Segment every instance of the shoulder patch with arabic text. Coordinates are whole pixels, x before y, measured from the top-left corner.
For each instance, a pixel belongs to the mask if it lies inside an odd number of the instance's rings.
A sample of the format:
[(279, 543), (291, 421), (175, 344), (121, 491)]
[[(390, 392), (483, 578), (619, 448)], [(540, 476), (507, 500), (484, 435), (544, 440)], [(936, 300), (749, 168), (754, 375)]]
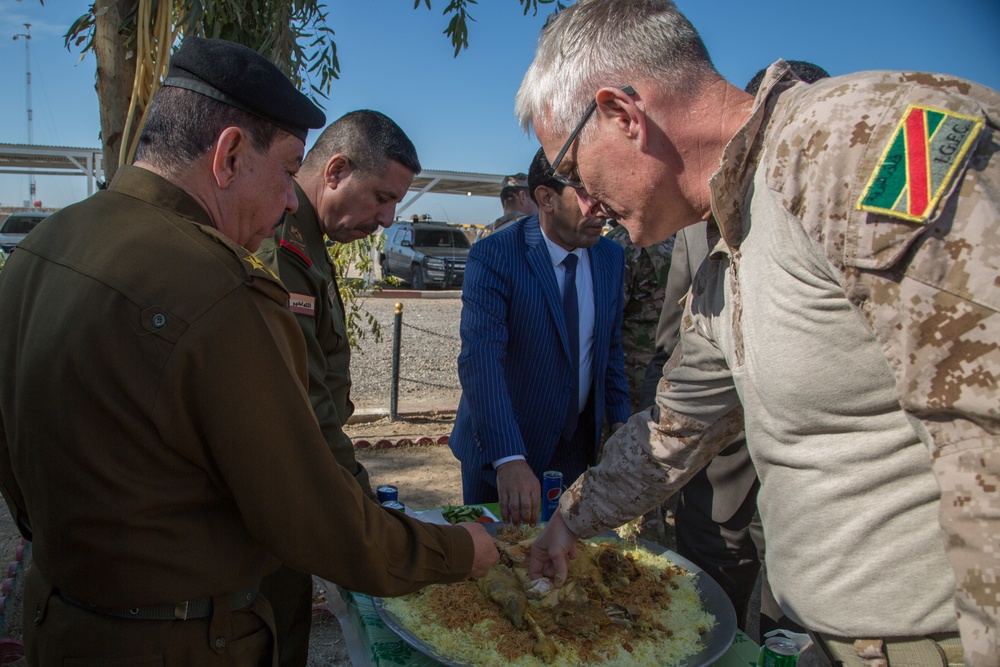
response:
[(926, 222), (962, 164), (983, 125), (983, 119), (926, 106), (911, 104), (896, 128), (856, 206), (857, 210), (863, 210), (921, 223)]

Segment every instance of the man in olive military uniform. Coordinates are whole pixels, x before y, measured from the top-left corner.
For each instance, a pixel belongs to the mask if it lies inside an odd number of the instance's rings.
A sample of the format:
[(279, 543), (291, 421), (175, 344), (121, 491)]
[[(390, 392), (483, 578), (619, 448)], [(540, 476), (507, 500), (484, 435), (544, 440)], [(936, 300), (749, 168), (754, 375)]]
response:
[(301, 164), (308, 128), (321, 128), (326, 118), (276, 67), (251, 49), (221, 40), (187, 39), (171, 60), (167, 78), (151, 104), (134, 165), (120, 168), (108, 189), (52, 215), (25, 240), (0, 275), (0, 490), (21, 532), (32, 541), (34, 558), (24, 581), (24, 638), (27, 664), (262, 665), (276, 659), (273, 619), (266, 597), (257, 594), (260, 579), (283, 563), (368, 594), (399, 595), (433, 582), (456, 581), (486, 570), (498, 558), (492, 540), (480, 525), (432, 526), (376, 505), (331, 455), (309, 402), (306, 344), (288, 305), (288, 291), (252, 252), (297, 205), (293, 176)]
[[(326, 128), (307, 155), (296, 177), (297, 212), (287, 216), (275, 235), (264, 240), (256, 255), (276, 274), (289, 291), (289, 306), (304, 333), (308, 357), (309, 393), (316, 417), (327, 443), (338, 463), (351, 473), (367, 495), (373, 496), (367, 472), (355, 457), (352, 442), (342, 429), (355, 409), (350, 399), (350, 347), (346, 330), (345, 313), (326, 239), (340, 244), (358, 240), (392, 224), (397, 206), (421, 169), (414, 146), (399, 126), (380, 112), (361, 110), (346, 114)], [(307, 664), (312, 605), (312, 575), (284, 566), (264, 579), (260, 588), (272, 604), (279, 641), (279, 663), (282, 667)]]
[(501, 187), (500, 198), (504, 213), (492, 223), (489, 229), (490, 233), (494, 233), (525, 217), (537, 214), (539, 210), (535, 201), (531, 198), (528, 187), (528, 177), (524, 172), (504, 177)]
[(625, 371), (628, 381), (629, 396), (632, 414), (639, 410), (640, 396), (647, 370), (655, 352), (657, 327), (663, 306), (674, 243), (673, 237), (642, 248), (633, 243), (624, 227), (612, 222), (612, 227), (605, 236), (622, 246), (625, 254), (624, 300), (621, 334), (625, 363)]
[[(676, 491), (742, 430), (760, 481), (758, 506), (766, 539), (768, 578), (783, 612), (809, 630), (834, 660), (850, 665), (959, 663), (1000, 666), (1000, 555), (996, 541), (1000, 528), (1000, 284), (996, 267), (1000, 251), (1000, 92), (952, 76), (919, 72), (860, 72), (804, 84), (783, 60), (769, 66), (755, 97), (719, 76), (696, 29), (668, 0), (580, 0), (546, 26), (515, 103), (521, 124), (533, 128), (560, 178), (575, 186), (582, 210), (617, 218), (638, 245), (647, 245), (711, 215), (708, 258), (695, 275), (681, 325), (680, 342), (651, 409), (638, 413), (606, 443), (603, 460), (564, 491), (558, 510), (533, 545), (531, 571), (563, 578), (575, 540), (621, 524)], [(587, 76), (565, 77), (587, 66)]]

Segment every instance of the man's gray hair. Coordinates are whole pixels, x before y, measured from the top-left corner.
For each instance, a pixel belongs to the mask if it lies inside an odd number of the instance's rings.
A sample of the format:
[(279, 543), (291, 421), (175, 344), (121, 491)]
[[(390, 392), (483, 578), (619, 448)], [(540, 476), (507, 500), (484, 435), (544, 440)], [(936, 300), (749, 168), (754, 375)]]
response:
[(516, 95), (515, 113), (526, 134), (536, 117), (556, 134), (568, 134), (600, 88), (608, 86), (621, 87), (643, 80), (654, 79), (680, 94), (693, 93), (706, 78), (717, 78), (718, 74), (697, 31), (670, 0), (582, 0), (551, 18), (542, 30), (534, 59)]

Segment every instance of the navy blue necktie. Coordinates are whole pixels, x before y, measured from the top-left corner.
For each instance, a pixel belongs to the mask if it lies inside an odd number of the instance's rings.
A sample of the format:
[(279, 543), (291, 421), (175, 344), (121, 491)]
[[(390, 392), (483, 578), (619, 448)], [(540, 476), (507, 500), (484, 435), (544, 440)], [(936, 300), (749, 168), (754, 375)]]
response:
[(567, 330), (571, 363), (571, 381), (568, 406), (561, 434), (563, 439), (568, 443), (576, 431), (579, 415), (579, 317), (576, 284), (576, 270), (578, 258), (575, 254), (568, 254), (561, 264), (565, 267), (565, 277), (563, 291), (563, 302), (564, 318)]

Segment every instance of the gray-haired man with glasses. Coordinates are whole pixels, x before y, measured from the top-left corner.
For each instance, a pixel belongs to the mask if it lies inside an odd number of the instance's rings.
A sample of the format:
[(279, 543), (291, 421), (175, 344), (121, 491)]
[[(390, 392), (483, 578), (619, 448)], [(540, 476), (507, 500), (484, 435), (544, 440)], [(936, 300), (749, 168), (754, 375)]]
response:
[(776, 598), (791, 618), (811, 630), (834, 660), (860, 665), (865, 659), (907, 661), (913, 649), (930, 656), (965, 659), (968, 664), (998, 665), (999, 552), (1000, 482), (1000, 285), (997, 281), (1000, 160), (996, 158), (1000, 93), (956, 77), (921, 73), (865, 72), (803, 85), (782, 60), (769, 67), (756, 98), (727, 83), (716, 71), (696, 30), (668, 0), (581, 0), (548, 24), (517, 96), (516, 110), (524, 129), (532, 128), (563, 181), (573, 183), (584, 214), (616, 217), (640, 247), (663, 239), (695, 221), (709, 219), (709, 253), (688, 294), (680, 344), (651, 409), (638, 414), (606, 444), (602, 461), (571, 486), (533, 551), (531, 574), (563, 578), (576, 536), (590, 536), (641, 514), (678, 489), (743, 428), (761, 483), (758, 503), (767, 539), (767, 564)]

